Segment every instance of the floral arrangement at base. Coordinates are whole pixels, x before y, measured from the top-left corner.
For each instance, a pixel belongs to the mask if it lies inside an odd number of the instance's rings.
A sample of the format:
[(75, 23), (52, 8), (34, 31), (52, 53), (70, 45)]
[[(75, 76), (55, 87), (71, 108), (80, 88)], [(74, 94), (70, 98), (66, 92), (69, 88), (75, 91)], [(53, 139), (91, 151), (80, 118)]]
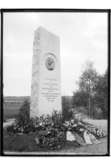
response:
[(93, 125), (83, 121), (83, 120), (72, 119), (68, 121), (63, 121), (63, 116), (55, 111), (54, 112), (52, 115), (52, 116), (47, 115), (47, 116), (36, 117), (35, 119), (17, 119), (13, 125), (8, 127), (7, 130), (9, 134), (10, 135), (17, 134), (21, 135), (25, 133), (29, 133), (28, 134), (32, 133), (36, 133), (34, 140), (39, 147), (47, 148), (52, 150), (56, 150), (62, 148), (67, 141), (75, 141), (80, 145), (82, 146), (87, 144), (91, 144), (95, 143), (96, 144), (100, 142), (96, 139), (98, 139), (106, 136), (105, 132), (101, 129), (98, 128)]

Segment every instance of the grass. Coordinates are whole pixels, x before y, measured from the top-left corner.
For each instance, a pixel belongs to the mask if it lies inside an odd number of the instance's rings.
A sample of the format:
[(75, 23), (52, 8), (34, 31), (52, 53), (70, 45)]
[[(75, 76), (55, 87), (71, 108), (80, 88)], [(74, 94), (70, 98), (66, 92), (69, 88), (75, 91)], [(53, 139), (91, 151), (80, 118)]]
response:
[[(26, 152), (33, 153), (41, 153), (43, 152), (48, 153), (52, 153), (57, 154), (55, 153), (70, 154), (102, 154), (106, 154), (107, 152), (107, 137), (104, 138), (100, 140), (101, 142), (100, 144), (94, 145), (96, 144), (91, 145), (83, 146), (82, 147), (77, 145), (77, 144), (73, 142), (73, 143), (66, 142), (63, 148), (59, 150), (54, 151), (52, 152), (51, 150), (47, 150), (47, 148), (40, 148), (40, 147), (36, 145), (35, 139), (36, 133), (28, 134), (19, 135), (9, 136), (6, 131), (5, 129), (4, 131), (4, 151), (16, 152), (22, 153)], [(107, 129), (107, 121), (105, 120), (88, 120), (88, 122), (92, 123), (97, 126), (100, 127), (106, 131)]]
[(102, 128), (107, 134), (107, 120), (95, 120), (89, 119), (85, 119), (86, 121), (98, 127), (98, 128)]

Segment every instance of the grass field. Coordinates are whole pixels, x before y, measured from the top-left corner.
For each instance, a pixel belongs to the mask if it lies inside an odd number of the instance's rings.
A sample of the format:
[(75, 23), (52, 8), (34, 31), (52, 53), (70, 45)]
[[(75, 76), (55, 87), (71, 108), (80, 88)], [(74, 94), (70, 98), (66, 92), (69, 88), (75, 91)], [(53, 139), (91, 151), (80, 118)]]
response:
[(9, 104), (5, 104), (4, 106), (3, 113), (4, 120), (12, 118), (16, 118), (16, 117), (19, 113), (21, 105), (19, 104), (20, 105), (16, 104), (12, 104), (14, 105)]
[[(4, 151), (7, 153), (11, 153), (15, 152), (20, 154), (20, 153), (24, 154), (24, 152), (30, 154), (36, 154), (41, 153), (41, 154), (45, 152), (45, 154), (77, 154), (75, 155), (82, 154), (101, 154), (103, 155), (107, 153), (107, 137), (100, 139), (101, 143), (96, 145), (96, 144), (84, 146), (80, 147), (80, 146), (75, 145), (75, 143), (70, 143), (70, 144), (66, 142), (65, 147), (60, 150), (54, 151), (54, 152), (41, 148), (37, 146), (35, 141), (34, 139), (36, 135), (36, 133), (30, 134), (17, 135), (13, 136), (8, 136), (7, 132), (5, 130), (4, 133)], [(105, 120), (88, 120), (88, 122), (92, 123), (97, 126), (102, 128), (103, 129), (107, 132), (107, 121)]]

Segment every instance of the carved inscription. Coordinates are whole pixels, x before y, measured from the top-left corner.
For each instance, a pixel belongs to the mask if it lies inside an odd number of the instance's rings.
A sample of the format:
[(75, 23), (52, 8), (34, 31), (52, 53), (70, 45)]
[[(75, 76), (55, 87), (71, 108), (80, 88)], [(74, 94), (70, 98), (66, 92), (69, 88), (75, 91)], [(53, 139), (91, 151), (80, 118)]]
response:
[(59, 95), (60, 95), (59, 88), (59, 82), (55, 79), (45, 79), (44, 83), (43, 84), (42, 91), (41, 89), (41, 94), (50, 102), (54, 102)]

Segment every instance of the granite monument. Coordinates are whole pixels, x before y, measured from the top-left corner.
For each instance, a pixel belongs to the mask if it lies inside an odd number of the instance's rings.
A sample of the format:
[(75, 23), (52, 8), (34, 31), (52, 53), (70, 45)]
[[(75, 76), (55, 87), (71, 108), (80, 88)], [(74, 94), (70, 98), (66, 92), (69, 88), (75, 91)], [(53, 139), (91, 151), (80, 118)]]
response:
[(32, 118), (38, 117), (42, 115), (51, 115), (54, 111), (61, 112), (61, 92), (60, 83), (61, 85), (60, 76), (60, 44), (59, 37), (52, 33), (41, 27), (39, 27), (35, 32), (34, 36), (33, 49), (33, 54), (32, 71), (32, 75), (31, 92), (31, 96), (30, 113), (30, 117), (34, 117)]

